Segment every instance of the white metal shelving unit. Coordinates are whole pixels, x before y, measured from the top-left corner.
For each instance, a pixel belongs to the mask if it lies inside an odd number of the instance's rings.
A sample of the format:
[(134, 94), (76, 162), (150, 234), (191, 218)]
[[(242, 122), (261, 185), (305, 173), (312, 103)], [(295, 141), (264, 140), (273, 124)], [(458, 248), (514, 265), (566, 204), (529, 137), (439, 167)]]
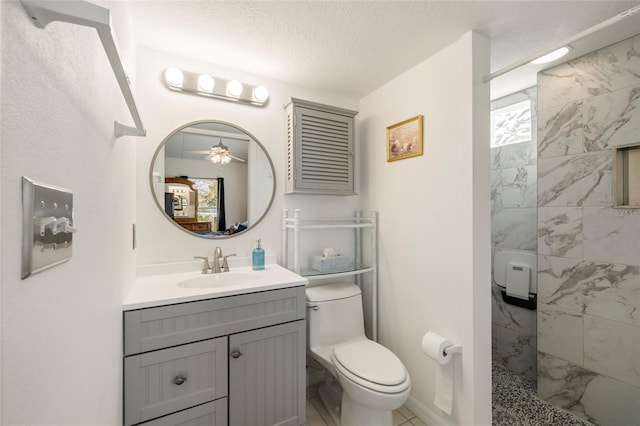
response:
[[(283, 266), (307, 278), (309, 281), (338, 278), (349, 276), (355, 276), (357, 285), (361, 285), (361, 274), (371, 273), (371, 296), (372, 334), (373, 340), (377, 341), (377, 288), (378, 284), (377, 255), (377, 211), (370, 211), (370, 217), (362, 217), (360, 212), (355, 212), (353, 217), (315, 218), (303, 218), (300, 209), (295, 209), (293, 217), (289, 217), (289, 209), (282, 209), (282, 257)], [(301, 266), (300, 251), (302, 244), (302, 231), (314, 231), (336, 229), (354, 230), (355, 238), (355, 258), (349, 267), (337, 272), (322, 272)], [(370, 236), (370, 254), (367, 262), (363, 264), (362, 245), (362, 229), (368, 229)], [(289, 266), (289, 231), (293, 231), (293, 264)]]

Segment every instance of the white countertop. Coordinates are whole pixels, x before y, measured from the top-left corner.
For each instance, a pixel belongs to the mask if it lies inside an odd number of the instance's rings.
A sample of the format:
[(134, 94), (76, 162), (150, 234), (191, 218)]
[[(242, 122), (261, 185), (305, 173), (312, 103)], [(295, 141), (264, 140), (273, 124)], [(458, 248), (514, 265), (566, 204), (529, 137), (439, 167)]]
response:
[[(183, 288), (176, 285), (181, 281), (204, 276), (200, 270), (195, 271), (191, 270), (186, 272), (182, 270), (192, 268), (193, 262), (189, 262), (187, 268), (182, 264), (160, 264), (156, 268), (145, 266), (143, 271), (139, 267), (139, 273), (130, 291), (123, 302), (123, 311), (187, 302), (284, 288), (306, 285), (308, 280), (274, 263), (268, 263), (263, 271), (253, 271), (250, 266), (235, 267), (231, 263), (231, 271), (221, 274), (248, 273), (257, 275), (258, 279), (253, 282), (214, 288)], [(154, 275), (153, 270), (160, 271)]]

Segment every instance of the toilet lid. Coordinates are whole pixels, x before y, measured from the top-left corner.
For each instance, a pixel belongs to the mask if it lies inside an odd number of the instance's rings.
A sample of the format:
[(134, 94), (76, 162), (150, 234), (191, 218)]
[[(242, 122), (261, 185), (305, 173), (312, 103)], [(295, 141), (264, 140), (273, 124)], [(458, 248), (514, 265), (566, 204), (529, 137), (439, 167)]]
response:
[(356, 376), (373, 383), (386, 386), (393, 386), (403, 383), (407, 378), (406, 371), (402, 363), (391, 351), (375, 342), (368, 340), (364, 340), (353, 343), (340, 346), (334, 349), (333, 354), (335, 359), (347, 370)]

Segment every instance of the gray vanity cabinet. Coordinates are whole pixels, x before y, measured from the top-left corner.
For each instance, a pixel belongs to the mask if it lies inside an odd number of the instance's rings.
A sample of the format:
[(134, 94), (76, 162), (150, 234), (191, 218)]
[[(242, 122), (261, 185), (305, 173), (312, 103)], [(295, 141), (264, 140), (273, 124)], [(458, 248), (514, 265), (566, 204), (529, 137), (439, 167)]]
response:
[(295, 426), (305, 424), (305, 398), (299, 397), (305, 393), (305, 382), (304, 369), (290, 367), (298, 365), (305, 365), (306, 335), (304, 320), (233, 335), (229, 337), (229, 344), (231, 357), (229, 361), (229, 426), (243, 426), (247, 425), (264, 426), (272, 425)]
[(141, 354), (125, 358), (124, 370), (125, 372), (127, 417), (124, 423), (133, 424), (156, 418), (227, 396), (227, 339), (223, 337)]
[(165, 426), (190, 425), (240, 426), (299, 425), (305, 424), (305, 305), (304, 286), (288, 288), (128, 311), (124, 311), (124, 425)]
[(190, 409), (174, 413), (145, 423), (144, 426), (227, 426), (227, 399), (224, 398), (194, 407)]

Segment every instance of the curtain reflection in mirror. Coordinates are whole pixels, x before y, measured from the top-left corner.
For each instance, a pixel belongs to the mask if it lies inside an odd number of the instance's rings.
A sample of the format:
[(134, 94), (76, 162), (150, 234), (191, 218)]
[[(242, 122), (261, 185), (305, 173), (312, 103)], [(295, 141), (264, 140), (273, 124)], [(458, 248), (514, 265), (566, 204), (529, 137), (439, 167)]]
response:
[(217, 231), (226, 231), (225, 205), (224, 184), (224, 178), (218, 177), (217, 180), (217, 190), (218, 194), (217, 201), (218, 224)]

